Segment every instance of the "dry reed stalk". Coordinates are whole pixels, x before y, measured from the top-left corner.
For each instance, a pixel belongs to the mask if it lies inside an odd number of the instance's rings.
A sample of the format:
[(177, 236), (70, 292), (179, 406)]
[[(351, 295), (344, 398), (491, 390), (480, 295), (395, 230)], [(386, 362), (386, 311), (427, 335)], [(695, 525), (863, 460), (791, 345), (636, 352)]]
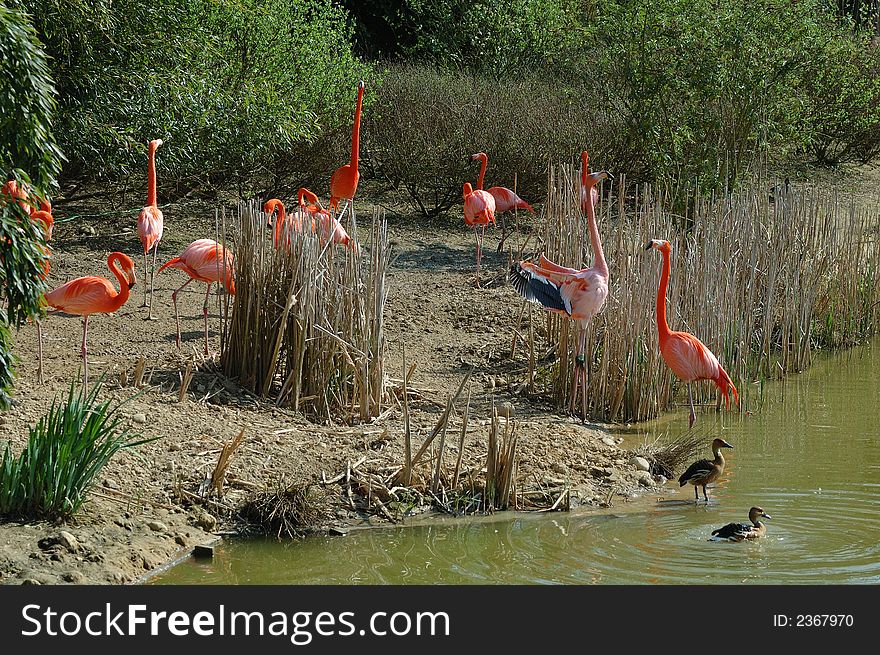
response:
[[(690, 197), (685, 217), (668, 211), (671, 191), (644, 186), (629, 186), (621, 175), (615, 200), (599, 202), (597, 217), (605, 255), (610, 267), (610, 291), (606, 306), (587, 329), (586, 357), (589, 377), (588, 410), (591, 416), (601, 420), (634, 421), (651, 418), (670, 406), (683, 390), (660, 359), (654, 309), (662, 259), (656, 252), (644, 252), (644, 245), (650, 238), (668, 239), (672, 245), (672, 270), (668, 294), (669, 326), (696, 334), (716, 354), (747, 401), (749, 381), (776, 377), (808, 367), (816, 348), (850, 346), (874, 333), (880, 321), (880, 240), (876, 239), (880, 204), (876, 198), (859, 203), (813, 187), (792, 188), (784, 200), (769, 204), (764, 182), (757, 181), (723, 197)], [(539, 251), (562, 265), (580, 268), (593, 262), (586, 218), (580, 209), (577, 170), (570, 166), (557, 166), (550, 169), (545, 217)], [(557, 363), (538, 377), (560, 407), (566, 407), (574, 384), (572, 374), (577, 325), (563, 316), (546, 313), (533, 321), (536, 331), (558, 355)], [(715, 401), (715, 386), (708, 382), (695, 385), (695, 402)], [(535, 350), (530, 344), (529, 367)]]
[(181, 378), (181, 384), (178, 393), (178, 402), (182, 402), (185, 398), (193, 377), (193, 361), (191, 358), (187, 363), (187, 364)]
[[(445, 440), (448, 424), (448, 420), (444, 422), (440, 437), (440, 442), (436, 459), (436, 465), (431, 486), (431, 492), (436, 493), (439, 486), (441, 469), (445, 450)], [(449, 398), (447, 395), (447, 404), (452, 405)]]
[(144, 374), (146, 366), (146, 360), (144, 356), (140, 356), (135, 366), (132, 383), (134, 387), (139, 388), (143, 387), (143, 382)]
[[(359, 254), (331, 244), (322, 245), (315, 234), (292, 233), (289, 249), (274, 247), (265, 228), (268, 219), (254, 203), (240, 203), (236, 215), (230, 220), (235, 249), (236, 292), (225, 327), (221, 362), (224, 372), (256, 395), (275, 398), (276, 403), (294, 408), (321, 419), (364, 422), (381, 414), (386, 399), (384, 315), (390, 248), (384, 218), (375, 213), (366, 243), (361, 245)], [(220, 214), (225, 225), (225, 211)]]
[(404, 445), (405, 457), (404, 467), (402, 471), (402, 483), (405, 487), (411, 484), (412, 470), (412, 439), (408, 392), (408, 380), (411, 374), (407, 369), (406, 362), (405, 343), (403, 346), (403, 368), (404, 372), (403, 385), (403, 391), (404, 395), (403, 402), (404, 426), (405, 430), (404, 437), (405, 441)]
[(469, 385), (468, 390), (465, 408), (462, 419), (462, 425), (458, 447), (458, 454), (454, 471), (451, 485), (453, 489), (458, 488), (459, 476), (464, 450), (464, 443), (467, 431), (471, 396), (471, 387)]
[(486, 488), (484, 498), (485, 511), (502, 510), (508, 509), (511, 499), (515, 500), (515, 492), (514, 483), (516, 472), (516, 465), (517, 423), (506, 420), (504, 424), (504, 430), (501, 434), (499, 417), (493, 406), (493, 414), (490, 425), (486, 464)]
[(211, 484), (210, 488), (217, 496), (222, 498), (225, 476), (231, 462), (232, 457), (244, 441), (245, 433), (244, 427), (238, 435), (223, 445), (220, 455), (211, 476)]

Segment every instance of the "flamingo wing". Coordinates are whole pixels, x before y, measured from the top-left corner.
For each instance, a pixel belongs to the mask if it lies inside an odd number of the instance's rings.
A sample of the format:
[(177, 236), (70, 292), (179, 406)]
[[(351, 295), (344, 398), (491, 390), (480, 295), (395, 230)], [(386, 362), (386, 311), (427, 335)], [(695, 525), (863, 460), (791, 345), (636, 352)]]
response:
[(673, 332), (665, 342), (661, 344), (661, 354), (664, 360), (673, 372), (682, 380), (688, 382), (703, 379), (715, 379), (718, 375), (720, 365), (716, 357), (697, 337), (685, 332)]
[(466, 224), (470, 226), (477, 225), (485, 225), (489, 223), (495, 223), (495, 211), (496, 207), (494, 197), (486, 191), (480, 190), (475, 190), (464, 198), (464, 211)]
[(109, 281), (103, 277), (93, 276), (86, 276), (69, 281), (44, 296), (49, 306), (67, 313), (85, 315), (102, 311), (107, 302), (116, 297), (117, 292)]
[(564, 274), (542, 268), (530, 262), (517, 262), (511, 267), (509, 277), (510, 281), (519, 294), (527, 300), (538, 303), (546, 309), (569, 315), (572, 315), (572, 301), (575, 287), (572, 283), (575, 278), (569, 274)]
[(504, 187), (496, 186), (488, 189), (488, 193), (495, 199), (496, 205), (495, 212), (500, 214), (517, 208), (529, 211), (535, 213), (533, 207), (510, 189)]
[(548, 270), (566, 274), (573, 275), (579, 272), (578, 269), (571, 268), (559, 265), (551, 261), (542, 254), (540, 254), (539, 259), (538, 266), (543, 269), (548, 269)]
[(161, 241), (163, 233), (163, 213), (155, 206), (144, 206), (141, 211), (138, 220), (138, 232), (145, 252), (149, 252), (157, 242)]

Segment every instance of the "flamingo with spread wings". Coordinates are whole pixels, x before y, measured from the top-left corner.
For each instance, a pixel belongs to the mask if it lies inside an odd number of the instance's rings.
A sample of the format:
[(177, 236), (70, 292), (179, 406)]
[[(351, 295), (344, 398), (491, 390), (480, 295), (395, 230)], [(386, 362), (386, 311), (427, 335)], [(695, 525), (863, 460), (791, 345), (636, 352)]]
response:
[(131, 289), (135, 284), (134, 264), (130, 257), (120, 252), (111, 252), (107, 259), (107, 265), (119, 282), (120, 288), (118, 293), (106, 278), (95, 276), (80, 277), (66, 283), (45, 295), (46, 303), (57, 311), (84, 316), (81, 352), (83, 361), (83, 374), (84, 386), (88, 388), (87, 332), (90, 315), (96, 313), (114, 313), (129, 299)]
[(654, 249), (660, 251), (663, 257), (663, 267), (656, 302), (656, 317), (661, 355), (667, 365), (676, 376), (687, 383), (690, 410), (689, 419), (689, 428), (693, 426), (696, 419), (691, 386), (692, 382), (700, 380), (712, 380), (726, 400), (726, 407), (730, 409), (730, 397), (731, 391), (738, 406), (739, 404), (738, 392), (730, 377), (709, 348), (691, 333), (671, 331), (667, 321), (666, 297), (671, 268), (671, 244), (665, 240), (652, 239), (645, 246), (646, 250)]
[[(594, 256), (593, 266), (579, 270), (559, 265), (541, 255), (537, 264), (524, 261), (514, 263), (510, 270), (510, 281), (519, 294), (527, 300), (538, 303), (545, 309), (572, 318), (580, 323), (574, 377), (575, 387), (570, 399), (570, 411), (574, 412), (579, 385), (581, 389), (581, 418), (586, 421), (587, 399), (587, 375), (585, 359), (586, 331), (589, 322), (603, 307), (608, 296), (609, 272), (600, 240), (593, 203), (588, 203), (587, 208), (588, 224)], [(588, 193), (592, 196), (591, 190), (601, 181), (613, 177), (607, 170), (585, 176)]]

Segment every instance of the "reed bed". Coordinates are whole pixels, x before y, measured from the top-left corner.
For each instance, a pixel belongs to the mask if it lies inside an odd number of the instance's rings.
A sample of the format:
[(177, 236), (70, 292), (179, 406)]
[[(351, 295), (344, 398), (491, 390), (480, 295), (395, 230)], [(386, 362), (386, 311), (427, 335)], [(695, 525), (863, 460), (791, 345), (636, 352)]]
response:
[(385, 340), (383, 321), (390, 250), (384, 217), (375, 212), (360, 255), (341, 247), (323, 246), (313, 233), (292, 234), (290, 248), (275, 248), (266, 227), (268, 218), (254, 203), (240, 203), (231, 224), (235, 246), (236, 293), (222, 346), (221, 364), (226, 375), (237, 378), (241, 386), (258, 395), (322, 420), (366, 421), (381, 414), (385, 397)]
[[(880, 204), (876, 198), (857, 200), (813, 187), (789, 189), (784, 196), (771, 203), (768, 182), (758, 178), (725, 197), (692, 197), (683, 216), (666, 210), (669, 195), (647, 186), (628, 186), (623, 175), (597, 209), (599, 230), (610, 271), (610, 293), (604, 310), (589, 327), (586, 348), (589, 384), (588, 401), (590, 415), (601, 420), (634, 421), (649, 419), (670, 406), (683, 391), (661, 359), (657, 341), (655, 306), (662, 260), (659, 252), (643, 250), (649, 238), (669, 239), (672, 246), (672, 268), (668, 296), (668, 319), (672, 329), (692, 332), (712, 349), (746, 398), (750, 381), (774, 378), (808, 367), (816, 349), (852, 346), (876, 332), (878, 323), (880, 244), (877, 239)], [(560, 264), (580, 268), (594, 261), (585, 216), (579, 208), (579, 178), (573, 166), (552, 167), (548, 176), (548, 202), (537, 250)], [(567, 318), (545, 312), (529, 312), (536, 336), (529, 340), (527, 383), (537, 392), (551, 393), (559, 407), (566, 407), (575, 384), (572, 375), (577, 325)], [(696, 401), (715, 405), (716, 391), (712, 383), (695, 384)], [(548, 351), (556, 354), (554, 362), (541, 370), (536, 363)]]

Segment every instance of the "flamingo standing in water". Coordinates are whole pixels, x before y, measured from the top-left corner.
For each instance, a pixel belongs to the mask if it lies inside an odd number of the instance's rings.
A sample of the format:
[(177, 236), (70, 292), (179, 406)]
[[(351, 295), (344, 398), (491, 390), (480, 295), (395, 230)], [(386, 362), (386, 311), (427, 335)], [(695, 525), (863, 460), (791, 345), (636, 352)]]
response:
[[(495, 214), (502, 216), (502, 235), (497, 248), (497, 252), (502, 252), (505, 239), (507, 235), (505, 213), (517, 209), (523, 209), (535, 214), (535, 211), (530, 204), (518, 196), (515, 192), (508, 188), (499, 186), (489, 187), (488, 191), (495, 199), (496, 205)], [(485, 152), (480, 152), (471, 156), (471, 160), (477, 160), (481, 161), (481, 167), (477, 182), (477, 190), (482, 190), (484, 185), (484, 178), (487, 167), (488, 157)]]
[(712, 380), (726, 400), (726, 407), (730, 409), (730, 393), (732, 392), (738, 406), (739, 402), (737, 389), (726, 372), (710, 349), (696, 337), (686, 332), (671, 331), (667, 321), (666, 297), (671, 267), (670, 259), (671, 245), (668, 241), (653, 239), (646, 244), (645, 250), (655, 249), (661, 252), (663, 257), (663, 267), (656, 302), (656, 317), (661, 355), (667, 365), (677, 377), (687, 383), (690, 410), (689, 419), (689, 430), (693, 425), (696, 418), (693, 401), (691, 383), (700, 380)]
[[(593, 267), (579, 270), (558, 265), (541, 255), (537, 264), (525, 261), (514, 263), (510, 271), (510, 281), (521, 296), (528, 300), (542, 305), (545, 309), (571, 318), (579, 322), (578, 348), (575, 360), (575, 388), (570, 400), (570, 412), (574, 412), (579, 385), (581, 389), (582, 420), (586, 421), (587, 401), (587, 374), (585, 360), (586, 330), (589, 322), (603, 307), (608, 294), (609, 270), (605, 259), (597, 226), (594, 205), (591, 201), (587, 206), (587, 216), (594, 258)], [(598, 192), (593, 196), (596, 185), (601, 181), (612, 177), (608, 170), (585, 175), (584, 179), (589, 197), (598, 198)]]
[(352, 136), (351, 162), (336, 169), (331, 177), (330, 188), (330, 208), (339, 215), (338, 208), (341, 198), (352, 202), (357, 189), (359, 178), (358, 164), (359, 160), (359, 138), (363, 97), (365, 85), (361, 80), (358, 85), (358, 91)]
[(176, 345), (181, 348), (181, 336), (177, 296), (180, 291), (190, 283), (195, 280), (207, 283), (207, 289), (203, 308), (205, 347), (205, 354), (209, 354), (208, 345), (208, 300), (210, 293), (211, 285), (216, 282), (222, 282), (229, 293), (235, 296), (235, 287), (233, 273), (233, 256), (231, 251), (211, 239), (201, 239), (193, 242), (177, 257), (172, 258), (158, 269), (159, 274), (166, 268), (177, 268), (187, 273), (189, 279), (172, 293), (172, 298), (174, 306), (177, 330)]
[(289, 248), (290, 236), (290, 231), (302, 232), (306, 229), (317, 234), (323, 247), (329, 240), (335, 244), (346, 246), (357, 254), (358, 250), (357, 244), (344, 229), (339, 221), (323, 208), (316, 194), (305, 188), (299, 188), (298, 193), (298, 203), (299, 207), (292, 217), (288, 217), (283, 203), (277, 199), (272, 199), (266, 202), (263, 209), (270, 217), (268, 227), (273, 227), (272, 217), (277, 210), (277, 217), (274, 222), (273, 240), (276, 248), (283, 243), (285, 248)]
[[(150, 278), (150, 300), (148, 314), (148, 320), (156, 320), (152, 314), (153, 296), (153, 287), (158, 246), (163, 234), (163, 214), (157, 205), (155, 155), (156, 151), (164, 142), (160, 139), (150, 141), (148, 151), (148, 178), (147, 205), (142, 208), (138, 220), (138, 233), (144, 250), (144, 266), (145, 276), (148, 270), (147, 259), (149, 251), (153, 249), (153, 261)], [(145, 283), (143, 307), (147, 307), (147, 287)]]
[[(481, 255), (481, 246), (486, 226), (490, 223), (495, 224), (495, 198), (486, 191), (480, 189), (474, 190), (469, 182), (463, 185), (464, 213), (466, 226), (473, 227), (476, 244), (476, 287), (480, 287), (479, 275)], [(478, 236), (477, 227), (481, 228)]]
[(115, 276), (119, 282), (120, 288), (118, 293), (107, 278), (95, 276), (80, 277), (66, 283), (45, 295), (46, 303), (56, 310), (71, 314), (84, 316), (81, 353), (83, 360), (83, 373), (84, 387), (88, 389), (87, 344), (87, 330), (90, 315), (96, 313), (111, 313), (117, 311), (129, 298), (130, 290), (135, 284), (134, 263), (130, 257), (120, 252), (111, 252), (107, 259), (108, 268)]

